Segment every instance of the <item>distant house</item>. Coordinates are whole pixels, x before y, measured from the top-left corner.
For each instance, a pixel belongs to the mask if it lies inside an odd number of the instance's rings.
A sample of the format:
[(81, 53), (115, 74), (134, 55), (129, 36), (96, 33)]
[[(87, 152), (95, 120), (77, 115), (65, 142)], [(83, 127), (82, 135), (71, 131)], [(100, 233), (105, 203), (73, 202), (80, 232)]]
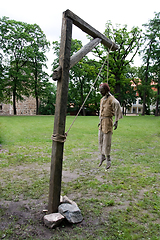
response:
[[(20, 101), (16, 102), (16, 105), (17, 115), (36, 115), (36, 99), (33, 97), (29, 97), (29, 98), (25, 96), (23, 96), (24, 100), (22, 101)], [(0, 115), (12, 115), (14, 114), (13, 109), (13, 108), (12, 104), (10, 104), (0, 103)]]
[[(126, 114), (134, 114), (139, 115), (137, 114), (142, 114), (143, 106), (144, 105), (140, 102), (142, 102), (140, 98), (137, 98), (135, 102), (133, 103), (132, 104), (132, 105), (129, 110), (126, 110)], [(155, 109), (155, 106), (154, 105), (150, 105), (150, 109), (151, 113), (153, 113), (153, 109)]]
[[(142, 114), (143, 108), (143, 104), (141, 99), (138, 94), (138, 93), (137, 91), (136, 96), (137, 96), (136, 101), (132, 103), (131, 107), (128, 109), (126, 109), (126, 114), (134, 114), (139, 115), (137, 114)], [(154, 105), (150, 105), (150, 110), (152, 113), (154, 108), (155, 110), (155, 106)], [(132, 81), (132, 85), (135, 89), (136, 87), (136, 86)], [(155, 91), (157, 90), (153, 87), (151, 88)], [(140, 78), (139, 80), (139, 84), (141, 84)], [(154, 85), (153, 81), (151, 84), (152, 85)]]

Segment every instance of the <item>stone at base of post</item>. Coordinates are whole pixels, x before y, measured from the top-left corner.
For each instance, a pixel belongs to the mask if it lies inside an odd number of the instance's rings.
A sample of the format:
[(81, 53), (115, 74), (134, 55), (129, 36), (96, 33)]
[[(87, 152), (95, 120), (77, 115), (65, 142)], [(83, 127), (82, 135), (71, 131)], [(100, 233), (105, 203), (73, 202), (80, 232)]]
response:
[(62, 214), (67, 220), (68, 222), (73, 223), (78, 223), (82, 222), (83, 218), (80, 210), (78, 207), (78, 206), (68, 203), (62, 203), (58, 208), (58, 212)]
[(44, 222), (47, 227), (52, 228), (58, 226), (65, 218), (68, 222), (73, 223), (79, 223), (83, 221), (83, 217), (80, 210), (75, 202), (71, 200), (66, 196), (61, 196), (60, 199), (60, 204), (58, 208), (58, 213), (53, 213), (45, 215), (43, 221), (44, 219)]
[(53, 214), (48, 214), (44, 216), (44, 221), (45, 225), (49, 228), (52, 228), (58, 226), (65, 218), (64, 216), (59, 213), (51, 213)]

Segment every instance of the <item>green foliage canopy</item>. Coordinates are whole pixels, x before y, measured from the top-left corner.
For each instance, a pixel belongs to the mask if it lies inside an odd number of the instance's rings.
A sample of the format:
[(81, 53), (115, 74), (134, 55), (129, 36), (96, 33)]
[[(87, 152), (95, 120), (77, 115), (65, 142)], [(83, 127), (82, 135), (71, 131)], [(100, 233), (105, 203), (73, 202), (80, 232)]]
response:
[[(153, 103), (157, 102), (156, 103), (156, 108), (155, 115), (158, 115), (159, 113), (160, 90), (160, 37), (160, 13), (155, 13), (155, 15), (154, 19), (150, 19), (149, 22), (143, 25), (145, 27), (145, 31), (143, 35), (143, 43), (141, 51), (141, 54), (143, 58), (143, 66), (139, 67), (138, 70), (138, 76), (141, 80), (141, 85), (138, 85), (138, 81), (137, 84), (137, 89), (143, 103), (143, 115), (151, 113), (149, 111), (152, 100), (153, 99), (155, 94), (155, 100)], [(157, 90), (156, 95), (155, 93), (152, 89), (154, 86)]]
[[(133, 27), (129, 32), (126, 25), (122, 27), (120, 26), (122, 25), (118, 25), (117, 24), (115, 28), (109, 20), (106, 24), (106, 28), (104, 33), (106, 37), (110, 39), (114, 42), (119, 46), (119, 50), (115, 51), (109, 53), (109, 69), (108, 82), (112, 92), (118, 99), (121, 103), (121, 105), (126, 105), (127, 101), (129, 104), (128, 97), (128, 90), (130, 94), (134, 93), (132, 98), (134, 98), (135, 94), (132, 88), (131, 89), (131, 84), (127, 77), (126, 78), (127, 72), (127, 67), (132, 63), (133, 63), (134, 58), (138, 52), (141, 44), (141, 31), (142, 30), (137, 27)], [(99, 47), (99, 46), (95, 48), (94, 52), (95, 56), (99, 57), (100, 59), (104, 61), (105, 56), (107, 55), (108, 50), (105, 46)], [(107, 81), (107, 63), (106, 65), (103, 72), (103, 82)]]
[(13, 97), (13, 104), (14, 114), (16, 114), (16, 101), (23, 99), (23, 95), (28, 96), (32, 94), (36, 97), (38, 97), (41, 88), (37, 85), (43, 80), (44, 75), (46, 78), (46, 74), (44, 74), (42, 67), (45, 66), (46, 59), (45, 52), (49, 47), (49, 43), (46, 39), (44, 34), (38, 25), (34, 24), (34, 25), (18, 21), (12, 20), (4, 16), (0, 21), (0, 42), (2, 51), (3, 58), (4, 56), (5, 75), (3, 79), (4, 87), (3, 94), (3, 98), (5, 101), (9, 100)]
[[(70, 71), (69, 91), (68, 94), (68, 111), (76, 113), (79, 109), (83, 103), (97, 75), (98, 67), (99, 69), (99, 64), (92, 59), (90, 59), (86, 56), (78, 62)], [(94, 89), (91, 93), (82, 110), (82, 115), (90, 114), (99, 110), (99, 105), (100, 95), (98, 92), (99, 81), (95, 84)], [(82, 42), (76, 39), (72, 40), (71, 49), (71, 56), (79, 50), (80, 50), (82, 46)], [(53, 42), (53, 47), (55, 55), (58, 57), (54, 60), (53, 65), (54, 70), (58, 65), (58, 61), (60, 44), (57, 40), (56, 42)], [(73, 107), (70, 106), (72, 105)]]
[(45, 88), (44, 87), (43, 97), (40, 98), (39, 114), (46, 115), (54, 115), (55, 111), (56, 94), (56, 88), (55, 84), (53, 84), (49, 82), (47, 82)]

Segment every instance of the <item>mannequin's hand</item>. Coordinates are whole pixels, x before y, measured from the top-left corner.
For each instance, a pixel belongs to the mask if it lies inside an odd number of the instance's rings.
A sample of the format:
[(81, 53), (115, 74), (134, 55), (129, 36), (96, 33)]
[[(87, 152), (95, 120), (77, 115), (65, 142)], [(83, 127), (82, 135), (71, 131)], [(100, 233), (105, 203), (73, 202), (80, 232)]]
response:
[(115, 130), (116, 130), (118, 126), (118, 121), (115, 121), (114, 125), (113, 123), (114, 129)]

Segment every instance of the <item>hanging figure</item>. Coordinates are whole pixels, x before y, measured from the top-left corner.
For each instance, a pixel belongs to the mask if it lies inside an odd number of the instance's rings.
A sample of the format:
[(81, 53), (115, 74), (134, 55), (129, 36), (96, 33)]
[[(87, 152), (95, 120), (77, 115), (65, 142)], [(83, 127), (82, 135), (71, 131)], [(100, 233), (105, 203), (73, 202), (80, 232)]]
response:
[[(107, 160), (106, 170), (107, 169), (109, 169), (111, 165), (110, 150), (111, 152), (111, 142), (113, 131), (113, 126), (115, 131), (116, 130), (118, 126), (118, 120), (122, 118), (122, 113), (120, 104), (118, 100), (112, 95), (111, 96), (109, 85), (106, 83), (102, 83), (99, 87), (100, 92), (103, 97), (102, 98), (100, 102), (100, 116), (99, 114), (100, 119), (100, 123), (98, 124), (99, 128), (99, 147), (101, 155), (101, 160), (99, 164), (99, 168), (102, 165), (103, 161)], [(113, 125), (113, 121), (112, 117), (115, 116), (115, 121)]]

